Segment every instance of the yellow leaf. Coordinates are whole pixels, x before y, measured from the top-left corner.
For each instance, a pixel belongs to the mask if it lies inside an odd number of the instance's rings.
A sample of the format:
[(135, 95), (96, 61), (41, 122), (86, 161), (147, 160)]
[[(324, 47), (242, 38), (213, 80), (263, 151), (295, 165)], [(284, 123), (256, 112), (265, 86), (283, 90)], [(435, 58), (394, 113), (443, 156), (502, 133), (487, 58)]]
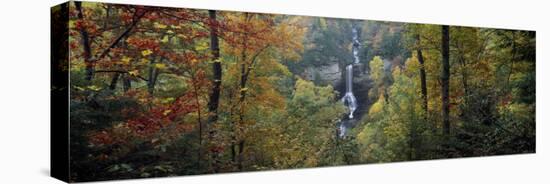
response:
[(166, 68), (166, 65), (162, 63), (157, 63), (156, 62), (155, 67), (159, 69), (163, 69)]
[(169, 114), (172, 110), (166, 110), (163, 112), (163, 116), (164, 114), (165, 116)]
[(169, 40), (168, 36), (164, 36), (162, 40), (160, 41), (163, 43), (167, 43)]
[(146, 58), (142, 58), (139, 64), (141, 65), (145, 65), (149, 63), (149, 59)]
[(209, 46), (207, 42), (203, 42), (198, 44), (195, 46), (195, 49), (198, 51), (203, 51), (209, 49)]
[(143, 56), (147, 56), (153, 53), (151, 50), (147, 49), (148, 50), (145, 50), (141, 52)]
[(373, 116), (382, 111), (384, 107), (383, 108), (385, 100), (385, 99), (384, 95), (380, 95), (378, 101), (373, 104), (370, 108), (369, 111), (369, 116)]
[(155, 21), (154, 26), (156, 28), (163, 29), (167, 27), (166, 25), (160, 23), (156, 23)]
[(177, 34), (178, 37), (183, 39), (187, 39), (187, 36), (183, 34)]
[(131, 60), (132, 59), (126, 56), (125, 56), (121, 59), (121, 63), (124, 65), (128, 65), (130, 62)]

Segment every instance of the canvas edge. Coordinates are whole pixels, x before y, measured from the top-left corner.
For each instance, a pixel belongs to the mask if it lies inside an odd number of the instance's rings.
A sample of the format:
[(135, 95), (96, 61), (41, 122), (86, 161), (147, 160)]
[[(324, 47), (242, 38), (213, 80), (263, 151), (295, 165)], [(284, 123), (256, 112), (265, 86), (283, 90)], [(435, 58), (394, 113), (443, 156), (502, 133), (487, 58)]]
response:
[(68, 69), (69, 53), (69, 47), (68, 43), (69, 39), (68, 33), (69, 27), (69, 5), (70, 1), (51, 7), (50, 12), (50, 61), (50, 127), (50, 176), (65, 182), (70, 182), (69, 130), (69, 73)]

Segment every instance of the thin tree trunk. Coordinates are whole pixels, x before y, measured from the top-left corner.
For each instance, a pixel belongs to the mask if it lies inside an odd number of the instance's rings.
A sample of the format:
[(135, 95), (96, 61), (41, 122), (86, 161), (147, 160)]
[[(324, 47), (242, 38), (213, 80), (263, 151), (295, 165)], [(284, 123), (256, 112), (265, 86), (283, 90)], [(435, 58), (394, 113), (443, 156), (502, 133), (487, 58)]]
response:
[(123, 84), (123, 88), (124, 92), (127, 92), (131, 87), (131, 81), (129, 75), (130, 74), (125, 73), (127, 74), (124, 74)]
[[(85, 65), (86, 67), (85, 80), (89, 81), (92, 80), (94, 72), (94, 67), (95, 63), (93, 59), (92, 58), (91, 48), (90, 44), (89, 33), (87, 32), (85, 27), (81, 26), (79, 31), (81, 36), (81, 42), (83, 46), (83, 53)], [(83, 14), (81, 2), (76, 1), (74, 2), (78, 13), (77, 14), (78, 19), (82, 22), (84, 22), (84, 16)]]
[(462, 67), (461, 72), (462, 78), (462, 82), (465, 99), (464, 97), (464, 103), (466, 106), (466, 112), (462, 115), (464, 120), (467, 121), (468, 121), (469, 113), (471, 107), (470, 106), (470, 98), (471, 98), (470, 94), (468, 78), (468, 72), (466, 59), (465, 59), (463, 54), (462, 53), (458, 53), (460, 54), (459, 59), (460, 64), (461, 62)]
[(201, 168), (202, 149), (202, 127), (203, 125), (201, 115), (201, 110), (200, 105), (201, 107), (199, 96), (199, 90), (195, 81), (195, 79), (193, 79), (193, 83), (194, 95), (197, 107), (197, 112), (198, 116), (197, 118), (199, 130), (199, 136), (198, 134), (199, 140), (198, 153), (197, 165), (199, 171)]
[(152, 59), (149, 64), (148, 72), (148, 76), (147, 87), (149, 95), (153, 95), (154, 91), (155, 83), (155, 76), (158, 71), (157, 70), (155, 67), (156, 59)]
[[(241, 59), (241, 69), (239, 86), (240, 88), (240, 93), (239, 100), (237, 104), (239, 107), (239, 111), (238, 115), (239, 119), (237, 124), (233, 123), (234, 128), (233, 131), (231, 147), (232, 156), (232, 160), (237, 162), (238, 169), (240, 170), (242, 167), (242, 158), (241, 154), (242, 154), (244, 144), (240, 144), (245, 140), (239, 140), (237, 134), (242, 132), (241, 126), (244, 119), (244, 103), (246, 95), (246, 85), (248, 78), (248, 72), (246, 68), (247, 64), (247, 58), (248, 56), (246, 52), (247, 50), (247, 39), (248, 35), (246, 29), (243, 34), (242, 44)], [(244, 17), (246, 23), (249, 19), (249, 14), (245, 12)], [(238, 152), (236, 150), (237, 142), (239, 143), (239, 147)]]
[(155, 65), (157, 62), (157, 60), (161, 60), (160, 56), (155, 59), (151, 60), (151, 61), (149, 64), (149, 74), (147, 80), (147, 92), (152, 96), (155, 91), (155, 84), (156, 86), (158, 76), (160, 73), (158, 67), (157, 69)]
[[(240, 91), (239, 106), (240, 104), (239, 113), (239, 122), (237, 125), (239, 129), (240, 130), (244, 120), (244, 115), (245, 111), (244, 107), (244, 103), (246, 95), (246, 84), (248, 77), (245, 67), (244, 61), (242, 65), (241, 63), (241, 76)], [(239, 172), (242, 168), (242, 162), (243, 158), (242, 154), (244, 149), (244, 140), (240, 139), (238, 142), (239, 148), (237, 155), (237, 163)], [(232, 144), (236, 143), (237, 140), (233, 140), (236, 141)], [(232, 149), (234, 149), (234, 145), (233, 145)], [(242, 131), (237, 132), (242, 133)]]
[(117, 72), (113, 74), (113, 77), (110, 84), (109, 89), (111, 90), (115, 90), (116, 88), (116, 86), (121, 75), (122, 74)]
[(108, 28), (108, 24), (111, 19), (110, 13), (111, 11), (111, 5), (105, 5), (107, 6), (106, 9), (106, 14), (104, 22), (103, 29), (107, 29)]
[(514, 64), (516, 56), (516, 53), (515, 34), (516, 33), (512, 32), (512, 36), (511, 51), (512, 52), (510, 62), (510, 66), (509, 71), (508, 73), (505, 87), (508, 88), (510, 83), (511, 76), (513, 72)]
[(416, 35), (417, 47), (417, 51), (416, 49), (417, 54), (417, 58), (419, 62), (420, 66), (420, 75), (421, 85), (422, 103), (422, 107), (424, 111), (424, 120), (427, 120), (428, 114), (428, 106), (427, 91), (426, 72), (425, 68), (425, 64), (421, 48), (420, 47), (420, 35)]
[[(246, 96), (247, 88), (246, 90), (246, 85), (248, 78), (248, 76), (246, 70), (246, 66), (243, 62), (241, 65), (241, 74), (240, 91), (240, 95), (239, 102), (242, 103), (244, 102)], [(240, 119), (242, 119), (241, 117)]]
[[(422, 51), (421, 48), (421, 44), (420, 35), (418, 34), (414, 37), (416, 37), (416, 47), (417, 59), (419, 62), (420, 66), (419, 70), (420, 76), (421, 89), (422, 101), (422, 107), (424, 112), (423, 116), (422, 116), (425, 122), (428, 120), (428, 109), (427, 88), (426, 77), (425, 64)], [(409, 159), (412, 160), (416, 159), (416, 153), (415, 155), (417, 137), (416, 128), (416, 127), (411, 121), (410, 129), (409, 152)]]
[[(237, 162), (238, 168), (240, 171), (242, 163), (241, 165), (242, 158), (241, 154), (243, 149), (241, 146), (244, 146), (239, 144), (239, 150), (236, 154), (235, 151), (237, 142), (241, 142), (243, 140), (237, 140), (240, 138), (237, 138), (237, 133), (243, 133), (239, 130), (241, 130), (242, 123), (244, 120), (244, 103), (247, 89), (246, 88), (246, 83), (248, 78), (245, 67), (246, 67), (246, 60), (247, 56), (245, 50), (245, 49), (243, 49), (242, 56), (243, 62), (242, 60), (241, 69), (241, 78), (239, 86), (240, 88), (240, 95), (239, 100), (237, 104), (239, 107), (239, 111), (238, 115), (239, 119), (237, 124), (233, 123), (234, 125), (234, 132), (232, 138), (232, 143), (231, 148), (233, 160)], [(242, 47), (246, 48), (246, 46)]]
[(442, 88), (441, 90), (442, 96), (442, 106), (443, 126), (443, 130), (444, 134), (449, 135), (450, 133), (449, 103), (449, 85), (450, 75), (449, 52), (449, 26), (443, 24), (442, 29), (441, 47), (442, 59), (441, 84)]
[(245, 145), (245, 140), (243, 139), (244, 140), (240, 140), (239, 145), (238, 163), (238, 169), (240, 172), (243, 168), (243, 163), (242, 163), (244, 158), (243, 154)]
[[(248, 90), (246, 87), (248, 79), (249, 79), (250, 73), (254, 66), (257, 60), (257, 57), (265, 50), (271, 46), (268, 44), (256, 52), (251, 58), (251, 60), (247, 67), (246, 63), (247, 55), (244, 49), (242, 53), (243, 62), (241, 65), (241, 79), (239, 87), (240, 87), (240, 95), (238, 104), (239, 106), (239, 121), (238, 125), (242, 125), (244, 121), (245, 106), (244, 101), (245, 103), (246, 95)], [(239, 170), (242, 170), (243, 152), (244, 152), (245, 140), (243, 139), (237, 141), (235, 136), (231, 147), (233, 155), (233, 159), (235, 162), (235, 154)], [(239, 149), (236, 155), (235, 153), (235, 145), (238, 141)], [(239, 126), (239, 130), (241, 133), (243, 132), (242, 127)], [(243, 42), (243, 48), (247, 48), (246, 47), (246, 42)]]
[[(420, 66), (419, 70), (420, 76), (421, 89), (422, 101), (422, 108), (424, 112), (423, 116), (422, 116), (425, 122), (427, 122), (428, 118), (428, 109), (427, 88), (425, 64), (425, 63), (421, 47), (421, 39), (419, 34), (417, 34), (416, 37), (416, 47), (417, 59), (419, 62)], [(416, 153), (417, 137), (416, 126), (413, 124), (410, 125), (410, 129), (409, 152), (409, 159), (412, 160), (416, 159), (417, 155), (414, 153)]]

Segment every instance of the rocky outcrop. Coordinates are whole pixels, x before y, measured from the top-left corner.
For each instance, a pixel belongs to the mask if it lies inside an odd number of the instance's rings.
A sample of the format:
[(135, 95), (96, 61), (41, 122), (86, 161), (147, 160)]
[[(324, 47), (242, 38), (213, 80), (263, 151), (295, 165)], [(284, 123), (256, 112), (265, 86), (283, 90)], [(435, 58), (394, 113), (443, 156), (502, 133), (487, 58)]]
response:
[(306, 68), (303, 75), (306, 80), (314, 81), (316, 84), (325, 85), (329, 84), (333, 86), (337, 86), (341, 81), (342, 83), (342, 70), (337, 62), (329, 65), (317, 67), (310, 67)]

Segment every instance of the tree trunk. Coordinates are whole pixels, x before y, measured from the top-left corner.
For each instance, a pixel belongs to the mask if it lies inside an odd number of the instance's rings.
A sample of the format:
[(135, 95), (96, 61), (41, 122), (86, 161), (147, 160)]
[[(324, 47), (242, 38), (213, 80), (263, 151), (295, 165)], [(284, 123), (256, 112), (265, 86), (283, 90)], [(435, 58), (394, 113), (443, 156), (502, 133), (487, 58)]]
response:
[[(510, 65), (508, 74), (505, 87), (508, 88), (510, 87), (510, 82), (511, 76), (513, 73), (514, 64), (516, 56), (516, 41), (515, 34), (516, 33), (512, 32), (512, 36), (511, 41), (512, 41), (511, 46), (511, 52)], [(508, 89), (505, 90), (508, 91)]]
[[(248, 76), (246, 70), (246, 66), (243, 61), (243, 63), (241, 65), (241, 74), (240, 91), (240, 95), (239, 102), (241, 105), (244, 101), (246, 97), (246, 91), (247, 93), (246, 85), (248, 78)], [(242, 120), (242, 116), (240, 119)]]
[(120, 73), (117, 72), (113, 74), (113, 77), (110, 84), (109, 89), (111, 90), (115, 90), (116, 88), (116, 86), (120, 77), (121, 73)]
[[(80, 27), (81, 42), (83, 46), (83, 49), (84, 53), (83, 53), (85, 65), (86, 67), (85, 80), (89, 81), (92, 80), (94, 72), (94, 67), (95, 63), (92, 58), (91, 48), (90, 43), (89, 35), (85, 27)], [(80, 21), (84, 22), (84, 16), (83, 14), (81, 2), (75, 1), (75, 6), (77, 10), (78, 11), (77, 16)]]
[(202, 149), (202, 131), (203, 125), (201, 115), (202, 117), (201, 110), (201, 106), (199, 96), (199, 89), (198, 87), (195, 79), (193, 79), (193, 86), (195, 101), (196, 106), (198, 107), (197, 110), (197, 117), (199, 132), (198, 139), (199, 137), (199, 144), (197, 154), (198, 158), (197, 159), (198, 162), (197, 167), (199, 171), (201, 169)]
[(209, 123), (213, 123), (217, 121), (218, 117), (217, 111), (219, 102), (220, 92), (220, 88), (222, 81), (222, 72), (221, 63), (219, 59), (220, 53), (217, 23), (216, 20), (216, 10), (209, 10), (209, 16), (211, 21), (210, 26), (210, 47), (212, 55), (212, 60), (214, 61), (212, 65), (213, 75), (213, 79), (212, 84), (213, 82), (212, 92), (209, 98), (208, 108), (211, 115), (208, 120)]
[[(421, 47), (421, 42), (419, 33), (415, 35), (416, 43), (416, 49), (417, 59), (419, 62), (420, 66), (419, 70), (420, 76), (421, 89), (422, 103), (422, 108), (424, 112), (423, 116), (422, 116), (425, 122), (427, 122), (428, 118), (428, 110), (427, 87), (426, 76), (425, 63)], [(416, 126), (412, 121), (409, 127), (410, 129), (409, 135), (410, 133), (409, 148), (409, 160), (413, 160), (417, 159), (417, 151), (416, 151), (418, 143), (417, 134), (417, 130)]]
[[(233, 130), (231, 150), (233, 155), (232, 155), (234, 162), (236, 159), (238, 169), (241, 170), (242, 166), (242, 160), (243, 158), (241, 154), (244, 149), (244, 140), (239, 140), (237, 134), (242, 133), (241, 128), (244, 117), (244, 103), (246, 95), (247, 90), (246, 85), (248, 78), (249, 70), (246, 69), (248, 56), (247, 53), (247, 46), (248, 44), (247, 39), (248, 35), (246, 29), (243, 34), (242, 44), (241, 59), (241, 67), (239, 87), (240, 94), (238, 103), (239, 109), (238, 117), (239, 117), (238, 123), (233, 123), (234, 128)], [(244, 17), (246, 23), (249, 19), (249, 14), (245, 12)], [(238, 152), (236, 153), (236, 147), (237, 141), (239, 144)]]
[(443, 126), (443, 130), (444, 134), (449, 135), (450, 133), (449, 104), (449, 85), (450, 75), (449, 52), (449, 26), (443, 24), (442, 29), (441, 47), (442, 59), (441, 84), (442, 88), (441, 87), (442, 106)]
[(123, 84), (123, 88), (124, 92), (127, 92), (131, 87), (131, 81), (129, 76), (126, 72), (126, 74), (124, 74)]
[(416, 35), (417, 48), (416, 53), (417, 51), (417, 58), (419, 62), (420, 66), (420, 77), (421, 83), (422, 103), (422, 107), (424, 111), (424, 120), (427, 120), (428, 114), (428, 107), (427, 90), (426, 73), (423, 55), (420, 46), (420, 35)]
[[(221, 89), (220, 88), (222, 81), (222, 70), (221, 63), (219, 59), (220, 58), (219, 37), (218, 38), (219, 31), (217, 22), (216, 17), (216, 10), (209, 10), (210, 26), (210, 48), (213, 62), (212, 66), (213, 74), (213, 82), (212, 91), (209, 96), (208, 109), (209, 113), (207, 123), (210, 127), (217, 122), (218, 118), (218, 110), (220, 94)], [(218, 158), (218, 152), (212, 152), (210, 156), (213, 161), (213, 171), (217, 173), (219, 169)], [(210, 128), (209, 133), (210, 146), (215, 146), (213, 141), (216, 131), (214, 128)]]
[(153, 95), (154, 91), (154, 89), (156, 81), (156, 77), (158, 74), (158, 69), (155, 68), (155, 63), (156, 63), (155, 59), (152, 59), (150, 62), (148, 70), (148, 74), (147, 85), (149, 95)]
[(462, 68), (461, 69), (461, 75), (463, 88), (464, 98), (464, 104), (466, 108), (462, 111), (461, 117), (463, 121), (468, 122), (470, 117), (471, 108), (470, 99), (471, 98), (470, 94), (468, 78), (468, 73), (467, 62), (465, 58), (463, 53), (459, 52), (458, 54), (459, 54), (458, 60), (460, 63)]
[(242, 163), (244, 158), (243, 153), (244, 152), (245, 140), (241, 140), (239, 143), (239, 147), (238, 160), (238, 170), (241, 171), (242, 171), (243, 167), (243, 164)]

